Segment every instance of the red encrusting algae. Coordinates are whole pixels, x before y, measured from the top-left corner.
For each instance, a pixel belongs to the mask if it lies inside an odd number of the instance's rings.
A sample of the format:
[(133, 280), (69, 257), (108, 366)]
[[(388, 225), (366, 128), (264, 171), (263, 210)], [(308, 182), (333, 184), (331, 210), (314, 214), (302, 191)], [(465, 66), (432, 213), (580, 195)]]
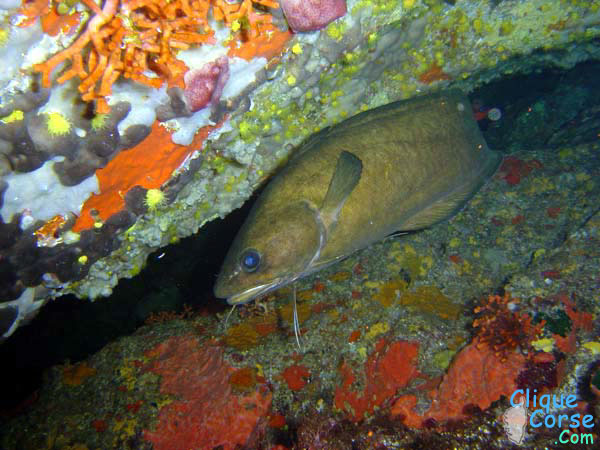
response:
[(498, 171), (498, 177), (505, 180), (508, 185), (516, 185), (520, 183), (522, 179), (530, 174), (532, 170), (541, 168), (542, 164), (539, 160), (533, 159), (525, 161), (513, 156), (506, 156), (503, 161)]
[(439, 422), (466, 418), (465, 407), (474, 405), (484, 410), (503, 395), (510, 395), (517, 387), (516, 380), (519, 374), (524, 367), (527, 359), (519, 353), (513, 352), (503, 358), (486, 344), (482, 345), (472, 343), (459, 352), (438, 388), (429, 393), (432, 400), (430, 408), (422, 415), (417, 413), (414, 409), (418, 399), (413, 395), (406, 395), (399, 398), (394, 404), (391, 411), (392, 416), (402, 416), (405, 424), (410, 427), (421, 428), (426, 420), (432, 419)]
[[(430, 408), (421, 414), (414, 409), (419, 399), (414, 395), (403, 395), (396, 400), (391, 410), (391, 415), (401, 417), (405, 425), (416, 428), (422, 428), (427, 423), (443, 423), (448, 421), (466, 419), (469, 408), (474, 406), (482, 410), (489, 408), (492, 403), (504, 396), (508, 396), (517, 389), (519, 376), (530, 365), (539, 363), (531, 344), (541, 334), (545, 321), (534, 325), (529, 314), (512, 311), (520, 301), (507, 293), (503, 296), (492, 295), (474, 310), (479, 316), (474, 320), (473, 325), (477, 333), (474, 339), (455, 356), (448, 370), (437, 387), (428, 392), (431, 402)], [(527, 357), (518, 349), (528, 350)]]
[(571, 321), (572, 325), (571, 329), (566, 336), (562, 336), (559, 334), (553, 334), (553, 338), (559, 350), (566, 354), (573, 353), (576, 349), (576, 337), (577, 331), (581, 330), (589, 332), (593, 330), (594, 319), (594, 315), (589, 312), (578, 311), (574, 302), (566, 292), (561, 292), (550, 298), (563, 304), (565, 312)]
[(145, 430), (143, 435), (145, 439), (151, 442), (155, 450), (186, 450), (190, 448), (212, 448), (220, 446), (225, 450), (231, 450), (239, 446), (253, 446), (252, 440), (260, 434), (262, 427), (266, 426), (271, 404), (271, 393), (263, 384), (249, 394), (243, 396), (234, 394), (229, 380), (234, 369), (223, 361), (223, 348), (210, 342), (200, 343), (196, 338), (190, 335), (169, 338), (145, 354), (152, 360), (145, 370), (162, 376), (160, 393), (176, 397), (160, 409), (158, 421), (153, 430)]
[(352, 386), (357, 379), (351, 368), (344, 362), (340, 368), (340, 372), (343, 380), (342, 385), (336, 388), (334, 399), (334, 405), (338, 409), (346, 412), (349, 419), (356, 422), (365, 418), (365, 414), (373, 414), (376, 407), (380, 407), (385, 401), (395, 395), (397, 389), (405, 387), (413, 379), (419, 376), (417, 368), (417, 359), (419, 344), (415, 342), (404, 341), (388, 342), (384, 337), (377, 342), (375, 350), (369, 357), (365, 365), (365, 388), (360, 392), (355, 391)]
[(284, 416), (280, 413), (272, 413), (269, 419), (269, 426), (273, 428), (283, 428), (286, 424), (285, 416)]
[(305, 366), (294, 364), (294, 365), (287, 367), (282, 374), (289, 388), (293, 391), (297, 391), (302, 389), (307, 384), (307, 380), (310, 376), (310, 372)]
[(594, 315), (589, 312), (578, 311), (574, 302), (566, 292), (561, 292), (553, 297), (564, 305), (565, 311), (573, 323), (575, 329), (581, 329), (585, 331), (592, 331), (594, 324)]

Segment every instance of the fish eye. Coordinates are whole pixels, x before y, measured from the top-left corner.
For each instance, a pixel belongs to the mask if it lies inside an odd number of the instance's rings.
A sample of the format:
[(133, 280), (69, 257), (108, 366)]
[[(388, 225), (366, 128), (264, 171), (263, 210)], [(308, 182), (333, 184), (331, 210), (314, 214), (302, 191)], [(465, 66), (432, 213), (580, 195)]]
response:
[(240, 261), (243, 270), (248, 273), (254, 272), (260, 264), (261, 256), (258, 251), (252, 249), (248, 249), (242, 253)]

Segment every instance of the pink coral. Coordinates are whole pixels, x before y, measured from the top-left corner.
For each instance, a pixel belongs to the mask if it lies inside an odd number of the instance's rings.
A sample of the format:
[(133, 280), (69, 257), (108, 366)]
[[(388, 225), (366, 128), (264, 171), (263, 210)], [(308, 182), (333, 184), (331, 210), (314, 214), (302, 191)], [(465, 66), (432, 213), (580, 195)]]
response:
[(289, 25), (294, 32), (314, 31), (323, 28), (328, 24), (334, 20), (345, 15), (347, 10), (345, 0), (281, 0), (281, 6)]
[(171, 450), (195, 448), (213, 448), (221, 445), (223, 449), (233, 449), (237, 446), (253, 445), (252, 439), (258, 435), (261, 427), (265, 425), (271, 402), (271, 393), (263, 385), (245, 397), (234, 395), (228, 380), (233, 369), (223, 361), (223, 351), (220, 346), (201, 344), (192, 336), (171, 337), (147, 353), (148, 357), (155, 358), (145, 369), (162, 376), (160, 393), (175, 396), (175, 400), (161, 408), (154, 431), (144, 430), (144, 438), (152, 443), (155, 450)]
[(206, 64), (199, 69), (187, 71), (184, 77), (185, 86), (184, 95), (191, 112), (197, 111), (213, 103), (213, 105), (219, 101), (223, 88), (229, 77), (229, 71), (228, 58), (223, 56), (212, 62)]

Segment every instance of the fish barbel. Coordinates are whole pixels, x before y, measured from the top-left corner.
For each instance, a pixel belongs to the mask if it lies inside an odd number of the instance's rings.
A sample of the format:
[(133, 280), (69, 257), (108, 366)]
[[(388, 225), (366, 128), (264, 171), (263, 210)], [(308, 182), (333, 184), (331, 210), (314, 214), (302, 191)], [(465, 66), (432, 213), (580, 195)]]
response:
[(214, 288), (216, 297), (225, 298), (232, 305), (244, 303), (321, 269), (395, 232), (421, 229), (453, 216), (495, 171), (501, 159), (500, 154), (489, 149), (474, 120), (469, 100), (458, 89), (444, 92), (389, 104), (359, 114), (339, 124), (321, 131), (309, 138), (262, 192), (230, 247)]

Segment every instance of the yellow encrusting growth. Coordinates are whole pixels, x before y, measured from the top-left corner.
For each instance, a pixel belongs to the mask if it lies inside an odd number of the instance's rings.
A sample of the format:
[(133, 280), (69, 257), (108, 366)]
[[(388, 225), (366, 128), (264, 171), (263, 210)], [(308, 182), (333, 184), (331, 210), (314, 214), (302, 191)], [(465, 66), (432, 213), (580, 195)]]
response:
[(365, 333), (365, 337), (368, 339), (372, 339), (381, 334), (385, 333), (390, 330), (389, 329), (389, 324), (386, 322), (378, 322), (371, 326), (369, 330)]
[(584, 344), (583, 343), (583, 347), (590, 351), (594, 356), (600, 354), (600, 342), (588, 342)]
[(165, 205), (166, 201), (166, 197), (163, 191), (159, 189), (150, 189), (146, 192), (146, 196), (144, 202), (144, 203), (150, 211), (154, 211), (159, 208)]
[(554, 347), (554, 343), (553, 339), (549, 338), (546, 338), (542, 339), (536, 340), (531, 343), (534, 348), (539, 351), (547, 352), (548, 353), (552, 351)]
[(0, 121), (1, 122), (6, 124), (15, 122), (23, 120), (24, 116), (24, 115), (23, 111), (19, 110), (14, 110), (12, 113), (7, 116), (3, 117)]
[(92, 120), (91, 121), (92, 130), (97, 131), (97, 130), (101, 130), (105, 125), (108, 114), (96, 114)]
[(0, 28), (0, 47), (2, 47), (7, 43), (10, 33), (9, 35), (9, 31), (3, 28)]
[(47, 124), (47, 128), (50, 135), (55, 136), (65, 135), (70, 132), (71, 128), (71, 124), (68, 119), (61, 114), (57, 112), (52, 112), (50, 113), (46, 113)]

